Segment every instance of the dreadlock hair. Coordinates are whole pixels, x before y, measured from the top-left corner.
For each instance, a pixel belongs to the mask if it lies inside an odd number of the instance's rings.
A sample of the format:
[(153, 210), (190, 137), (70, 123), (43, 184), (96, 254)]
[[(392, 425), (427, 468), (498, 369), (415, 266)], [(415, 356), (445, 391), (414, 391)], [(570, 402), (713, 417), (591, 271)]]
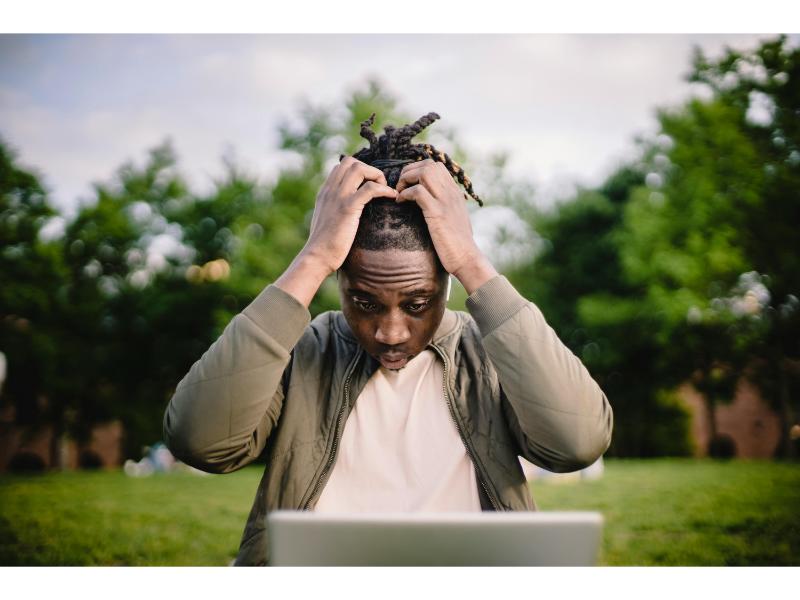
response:
[[(426, 143), (412, 144), (410, 140), (441, 116), (431, 111), (413, 123), (397, 128), (391, 125), (384, 126), (385, 133), (377, 137), (371, 127), (374, 123), (375, 113), (361, 123), (360, 135), (369, 142), (369, 147), (357, 151), (353, 157), (377, 168), (383, 172), (390, 187), (396, 188), (403, 165), (431, 158), (435, 161), (443, 163), (455, 180), (462, 184), (467, 193), (483, 207), (483, 202), (475, 193), (470, 180), (461, 167), (445, 153)], [(375, 198), (365, 206), (361, 216), (353, 247), (368, 250), (400, 249), (405, 250), (432, 250), (433, 244), (421, 208), (414, 202), (397, 203), (393, 198)]]

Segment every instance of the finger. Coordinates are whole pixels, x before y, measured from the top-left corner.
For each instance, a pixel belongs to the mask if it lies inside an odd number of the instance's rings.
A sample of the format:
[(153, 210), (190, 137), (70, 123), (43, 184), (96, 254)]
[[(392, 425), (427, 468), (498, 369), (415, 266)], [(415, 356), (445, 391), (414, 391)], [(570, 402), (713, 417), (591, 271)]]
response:
[(397, 192), (395, 189), (383, 184), (377, 183), (379, 182), (368, 181), (358, 189), (358, 190), (352, 197), (352, 201), (357, 204), (363, 205), (375, 198), (387, 197), (393, 199), (397, 197)]
[[(405, 165), (401, 171), (400, 178), (398, 182), (398, 191), (400, 191), (409, 185), (417, 182), (419, 180), (408, 181), (404, 181), (403, 177), (409, 173), (413, 173), (431, 166), (435, 162), (431, 159), (424, 159), (426, 160), (419, 161)], [(399, 184), (403, 181), (402, 185)]]
[(343, 177), (346, 171), (357, 159), (351, 156), (346, 156), (335, 165), (331, 171), (325, 183), (329, 182), (333, 186), (337, 186)]
[(340, 166), (338, 164), (333, 167), (324, 181), (320, 187), (318, 191), (317, 197), (324, 195), (334, 182), (337, 178), (337, 170)]
[(373, 181), (384, 185), (388, 184), (382, 171), (376, 168), (359, 161), (357, 161), (348, 166), (342, 178), (340, 185), (348, 190), (356, 190), (365, 181)]
[(398, 193), (409, 187), (418, 184), (423, 183), (423, 176), (425, 171), (424, 167), (402, 172), (398, 180), (397, 187)]
[(400, 193), (405, 189), (418, 184), (426, 186), (432, 192), (442, 184), (441, 180), (437, 181), (437, 177), (440, 175), (435, 168), (435, 166), (428, 165), (428, 168), (422, 168), (401, 174), (397, 184), (397, 189)]
[(398, 194), (396, 201), (399, 202), (413, 201), (417, 203), (423, 211), (426, 217), (436, 214), (440, 208), (441, 204), (424, 185), (418, 184), (407, 188)]

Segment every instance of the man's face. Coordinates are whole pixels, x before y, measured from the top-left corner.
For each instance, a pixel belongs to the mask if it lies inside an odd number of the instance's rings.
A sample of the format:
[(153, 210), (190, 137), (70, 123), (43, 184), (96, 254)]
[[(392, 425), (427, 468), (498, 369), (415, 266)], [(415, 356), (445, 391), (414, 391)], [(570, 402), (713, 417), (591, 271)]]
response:
[(358, 341), (365, 350), (386, 368), (396, 370), (403, 368), (409, 360), (425, 349), (442, 319), (446, 305), (446, 275), (441, 269), (433, 251), (381, 250), (366, 250), (358, 248), (352, 250), (339, 273), (339, 283), (342, 311)]

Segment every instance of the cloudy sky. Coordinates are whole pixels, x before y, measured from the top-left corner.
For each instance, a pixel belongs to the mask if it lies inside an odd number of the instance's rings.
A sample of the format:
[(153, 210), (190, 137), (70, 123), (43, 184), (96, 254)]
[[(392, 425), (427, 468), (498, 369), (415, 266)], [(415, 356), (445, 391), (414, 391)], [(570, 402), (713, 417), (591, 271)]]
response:
[(0, 35), (0, 136), (16, 150), (23, 164), (41, 171), (57, 205), (69, 213), (80, 199), (90, 197), (92, 181), (107, 180), (125, 160), (142, 161), (148, 149), (170, 136), (179, 155), (181, 167), (197, 190), (204, 190), (221, 171), (221, 155), (233, 153), (239, 163), (268, 180), (287, 159), (276, 149), (276, 124), (295, 115), (299, 99), (339, 106), (349, 91), (376, 74), (410, 114), (441, 113), (442, 123), (455, 129), (468, 150), (475, 154), (506, 149), (512, 156), (510, 169), (538, 185), (542, 202), (566, 192), (573, 183), (595, 184), (632, 151), (634, 136), (654, 130), (654, 108), (674, 105), (697, 91), (684, 81), (694, 44), (715, 56), (726, 45), (744, 49), (754, 47), (765, 36), (747, 35), (536, 35), (214, 35), (52, 36)]

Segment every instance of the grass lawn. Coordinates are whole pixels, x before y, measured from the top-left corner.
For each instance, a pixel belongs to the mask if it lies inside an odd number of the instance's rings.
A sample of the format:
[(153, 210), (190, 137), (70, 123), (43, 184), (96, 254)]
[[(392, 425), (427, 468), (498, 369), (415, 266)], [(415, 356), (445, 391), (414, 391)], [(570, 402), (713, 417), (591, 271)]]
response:
[[(261, 467), (251, 467), (230, 475), (201, 477), (189, 474), (158, 475), (143, 479), (132, 479), (119, 472), (76, 472), (29, 476), (0, 475), (0, 565), (226, 565), (233, 559), (261, 472)], [(800, 465), (765, 462), (725, 462), (682, 460), (607, 460), (605, 477), (595, 482), (557, 483), (533, 482), (533, 494), (541, 510), (597, 510), (605, 514), (606, 524), (600, 562), (606, 565), (800, 565)]]

